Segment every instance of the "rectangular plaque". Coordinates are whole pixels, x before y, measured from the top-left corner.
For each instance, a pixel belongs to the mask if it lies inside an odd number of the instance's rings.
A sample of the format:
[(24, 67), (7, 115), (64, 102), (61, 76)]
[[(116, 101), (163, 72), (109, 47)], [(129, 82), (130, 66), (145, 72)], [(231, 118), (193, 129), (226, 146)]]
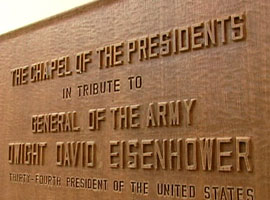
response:
[(268, 0), (253, 1), (231, 0), (222, 1), (156, 0), (104, 0), (95, 2), (0, 36), (0, 95), (1, 129), (0, 168), (0, 199), (6, 200), (79, 199), (180, 199), (213, 200), (270, 200), (269, 186), (270, 72), (269, 46), (270, 4)]

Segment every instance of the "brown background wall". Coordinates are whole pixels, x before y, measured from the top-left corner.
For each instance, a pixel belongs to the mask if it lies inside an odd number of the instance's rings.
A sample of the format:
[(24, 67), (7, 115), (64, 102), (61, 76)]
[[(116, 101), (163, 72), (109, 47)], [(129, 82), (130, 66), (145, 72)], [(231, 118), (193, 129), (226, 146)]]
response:
[[(0, 107), (1, 119), (0, 128), (1, 134), (0, 147), (0, 199), (146, 199), (157, 199), (155, 182), (190, 184), (196, 185), (198, 199), (203, 199), (203, 185), (209, 185), (249, 187), (254, 188), (256, 200), (269, 200), (269, 121), (270, 117), (269, 36), (269, 0), (254, 1), (250, 0), (191, 1), (139, 0), (122, 0), (112, 1), (106, 0), (87, 5), (78, 9), (4, 35), (0, 36)], [(251, 137), (251, 152), (252, 172), (234, 170), (230, 172), (220, 172), (216, 170), (209, 172), (201, 171), (201, 161), (199, 161), (199, 170), (192, 171), (182, 170), (173, 170), (113, 169), (109, 167), (108, 145), (110, 140), (187, 138), (210, 137)], [(244, 41), (234, 42), (230, 41), (226, 44), (140, 62), (137, 58), (130, 64), (99, 70), (98, 59), (95, 48), (143, 36), (226, 16), (245, 13), (246, 35)], [(91, 108), (97, 108), (140, 104), (144, 112), (149, 102), (158, 102), (189, 99), (196, 98), (196, 103), (192, 117), (192, 126), (150, 128), (144, 127), (134, 130), (113, 130), (109, 121), (98, 131), (90, 132), (87, 128), (87, 111)], [(92, 61), (87, 72), (80, 75), (75, 73), (71, 76), (13, 87), (11, 69), (67, 55), (73, 56), (80, 51), (93, 50)], [(37, 185), (33, 183), (28, 184), (12, 183), (9, 178), (9, 173), (52, 174), (63, 176), (99, 177), (111, 180), (122, 180), (126, 182), (124, 191), (120, 193), (113, 192), (111, 188), (107, 191), (96, 192), (80, 189)], [(97, 145), (97, 157), (98, 163), (95, 168), (67, 167), (57, 167), (55, 163), (55, 142), (80, 141), (95, 140)], [(31, 130), (31, 116), (37, 114), (75, 110), (79, 114), (78, 122), (82, 127), (81, 132), (69, 133), (55, 133), (33, 134)], [(48, 142), (44, 166), (13, 165), (8, 163), (8, 143), (17, 142)], [(121, 92), (117, 93), (83, 97), (76, 96), (76, 85), (117, 78), (121, 79)], [(149, 181), (149, 196), (131, 194), (129, 180)], [(138, 90), (129, 90), (127, 78), (132, 75), (141, 75), (143, 79), (143, 87)], [(69, 87), (74, 88), (74, 95), (71, 99), (62, 100), (62, 88)], [(232, 160), (236, 157), (233, 152)], [(74, 65), (73, 59), (70, 66)]]

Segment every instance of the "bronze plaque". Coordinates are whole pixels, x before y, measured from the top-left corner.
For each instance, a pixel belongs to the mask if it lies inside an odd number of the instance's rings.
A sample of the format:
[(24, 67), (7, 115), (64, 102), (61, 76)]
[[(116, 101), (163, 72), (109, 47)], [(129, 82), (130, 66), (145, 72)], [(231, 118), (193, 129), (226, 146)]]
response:
[(104, 0), (95, 2), (12, 32), (0, 36), (0, 89), (1, 134), (0, 163), (0, 199), (6, 200), (79, 199), (185, 199), (208, 200), (270, 200), (269, 190), (270, 70), (269, 48), (270, 4), (269, 0), (246, 0), (206, 1), (176, 0), (172, 1), (160, 0)]

